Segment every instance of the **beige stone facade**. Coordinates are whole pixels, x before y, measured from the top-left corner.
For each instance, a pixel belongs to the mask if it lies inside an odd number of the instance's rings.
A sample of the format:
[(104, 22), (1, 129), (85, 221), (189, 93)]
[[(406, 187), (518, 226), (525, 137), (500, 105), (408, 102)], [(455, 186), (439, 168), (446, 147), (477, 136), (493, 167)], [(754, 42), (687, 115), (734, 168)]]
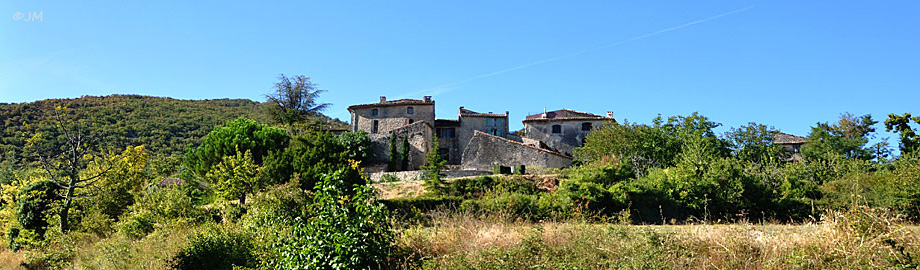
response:
[(425, 121), (432, 125), (435, 122), (434, 103), (430, 96), (426, 96), (422, 99), (404, 99), (388, 101), (381, 95), (379, 103), (354, 105), (347, 108), (351, 114), (352, 131), (362, 130), (371, 134), (387, 134), (391, 131), (409, 124), (421, 121)]
[(548, 148), (564, 154), (570, 156), (574, 153), (574, 149), (583, 145), (587, 136), (593, 129), (609, 123), (616, 123), (610, 111), (606, 117), (598, 115), (570, 110), (565, 109), (527, 116), (523, 122), (525, 127), (524, 132), (524, 137), (533, 140), (539, 141), (546, 145)]

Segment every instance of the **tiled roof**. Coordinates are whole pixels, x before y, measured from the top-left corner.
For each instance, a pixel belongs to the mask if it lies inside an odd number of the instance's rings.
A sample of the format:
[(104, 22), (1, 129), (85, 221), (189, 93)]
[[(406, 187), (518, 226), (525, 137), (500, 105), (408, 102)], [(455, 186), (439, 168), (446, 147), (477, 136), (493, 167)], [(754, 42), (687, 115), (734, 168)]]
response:
[(382, 102), (366, 104), (360, 104), (349, 106), (348, 109), (350, 111), (354, 109), (360, 108), (377, 107), (391, 106), (408, 105), (434, 105), (434, 100), (427, 101), (419, 99), (399, 99), (397, 100), (390, 100)]
[(807, 142), (807, 138), (780, 132), (774, 135), (773, 143), (776, 144), (803, 144)]
[(551, 111), (545, 113), (545, 118), (543, 113), (530, 115), (526, 116), (525, 121), (556, 120), (586, 120), (607, 119), (612, 120), (614, 119), (590, 113), (582, 112), (566, 109), (561, 110)]
[(489, 136), (493, 138), (505, 141), (509, 143), (515, 144), (519, 145), (545, 152), (551, 154), (568, 159), (574, 159), (571, 157), (563, 154), (550, 150), (537, 147), (519, 142), (493, 135), (477, 130), (476, 129), (474, 134), (484, 135), (485, 136)]
[(506, 117), (509, 115), (507, 114), (499, 114), (485, 113), (481, 113), (466, 109), (462, 107), (459, 110), (459, 115), (461, 116), (474, 117)]

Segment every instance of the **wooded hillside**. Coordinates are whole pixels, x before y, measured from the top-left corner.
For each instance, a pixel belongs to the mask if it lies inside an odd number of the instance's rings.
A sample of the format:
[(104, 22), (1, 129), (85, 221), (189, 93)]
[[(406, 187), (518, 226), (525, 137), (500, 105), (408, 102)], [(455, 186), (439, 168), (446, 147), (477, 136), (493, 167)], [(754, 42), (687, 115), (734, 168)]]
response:
[[(261, 121), (267, 119), (262, 103), (245, 99), (184, 100), (169, 98), (134, 95), (113, 95), (104, 97), (88, 96), (72, 99), (51, 99), (19, 104), (0, 104), (0, 121), (3, 125), (0, 133), (0, 163), (21, 163), (25, 157), (22, 150), (26, 140), (39, 132), (46, 131), (54, 123), (50, 117), (56, 106), (68, 107), (70, 112), (78, 114), (78, 119), (83, 119), (97, 132), (101, 132), (103, 137), (102, 142), (107, 148), (120, 149), (128, 145), (144, 145), (153, 154), (175, 155), (183, 153), (186, 146), (199, 143), (200, 139), (214, 128), (238, 117), (243, 117)], [(334, 120), (335, 125), (340, 126), (345, 124)]]

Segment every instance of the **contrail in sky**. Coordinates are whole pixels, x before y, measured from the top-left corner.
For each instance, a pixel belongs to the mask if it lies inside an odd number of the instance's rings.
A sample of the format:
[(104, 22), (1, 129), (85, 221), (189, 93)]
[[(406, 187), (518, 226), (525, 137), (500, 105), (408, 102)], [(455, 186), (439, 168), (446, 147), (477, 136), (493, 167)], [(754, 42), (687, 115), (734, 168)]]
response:
[(425, 89), (406, 95), (404, 96), (415, 96), (424, 93), (434, 95), (450, 91), (455, 89), (459, 86), (466, 83), (490, 77), (496, 76), (501, 74), (526, 68), (550, 62), (561, 60), (590, 52), (615, 46), (651, 37), (660, 34), (681, 29), (687, 27), (717, 19), (723, 17), (746, 11), (755, 7), (753, 6), (743, 8), (723, 13), (713, 16), (672, 27), (630, 38), (616, 42), (595, 47), (563, 55), (536, 61), (529, 63), (489, 73), (482, 74), (459, 81)]

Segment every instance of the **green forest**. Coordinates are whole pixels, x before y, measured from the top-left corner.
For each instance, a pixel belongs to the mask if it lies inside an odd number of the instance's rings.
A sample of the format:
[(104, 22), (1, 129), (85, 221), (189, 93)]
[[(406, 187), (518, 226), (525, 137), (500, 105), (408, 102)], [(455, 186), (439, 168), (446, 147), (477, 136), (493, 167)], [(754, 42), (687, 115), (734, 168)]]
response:
[[(863, 268), (910, 269), (919, 266), (920, 242), (915, 225), (920, 219), (920, 117), (897, 111), (880, 119), (843, 113), (839, 119), (817, 120), (800, 151), (790, 151), (772, 142), (779, 131), (765, 124), (751, 123), (718, 134), (719, 123), (700, 114), (653, 118), (647, 123), (622, 123), (599, 126), (575, 152), (576, 164), (567, 169), (529, 169), (540, 173), (442, 179), (443, 163), (435, 150), (428, 152), (425, 181), (402, 181), (391, 176), (375, 184), (360, 169), (369, 156), (370, 140), (365, 132), (330, 133), (348, 124), (324, 116), (319, 90), (304, 76), (282, 77), (264, 102), (224, 99), (198, 101), (127, 95), (46, 100), (29, 103), (0, 105), (3, 124), (0, 169), (0, 264), (12, 269), (616, 269)], [(892, 142), (870, 143), (880, 128), (899, 134)]]

